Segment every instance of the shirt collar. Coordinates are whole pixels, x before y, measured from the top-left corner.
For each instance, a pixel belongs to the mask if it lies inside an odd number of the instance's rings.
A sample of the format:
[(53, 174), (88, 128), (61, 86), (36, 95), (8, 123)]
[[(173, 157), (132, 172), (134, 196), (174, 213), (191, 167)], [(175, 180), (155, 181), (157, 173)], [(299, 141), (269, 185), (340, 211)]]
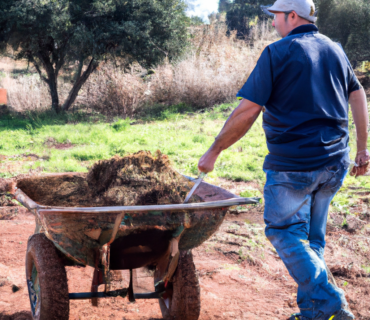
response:
[(288, 35), (289, 36), (304, 33), (314, 32), (318, 32), (319, 31), (317, 27), (313, 24), (304, 24), (306, 25), (302, 25), (292, 30)]

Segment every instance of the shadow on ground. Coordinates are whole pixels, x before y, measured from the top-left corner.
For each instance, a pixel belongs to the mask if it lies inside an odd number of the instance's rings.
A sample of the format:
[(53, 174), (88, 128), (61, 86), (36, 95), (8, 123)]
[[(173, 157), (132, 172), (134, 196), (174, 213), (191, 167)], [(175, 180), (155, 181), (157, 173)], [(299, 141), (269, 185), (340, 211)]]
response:
[(21, 311), (23, 312), (18, 312), (14, 314), (10, 315), (6, 315), (2, 313), (0, 313), (0, 320), (31, 320), (33, 319), (31, 313), (32, 312)]

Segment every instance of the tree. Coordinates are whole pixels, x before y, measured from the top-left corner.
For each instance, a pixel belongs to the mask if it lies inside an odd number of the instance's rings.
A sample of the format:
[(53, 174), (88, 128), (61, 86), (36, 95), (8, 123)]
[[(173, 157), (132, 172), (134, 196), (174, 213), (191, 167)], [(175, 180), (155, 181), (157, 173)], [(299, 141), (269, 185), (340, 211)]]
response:
[(190, 19), (190, 25), (195, 26), (199, 26), (204, 24), (204, 22), (202, 18), (198, 16), (191, 16)]
[(250, 22), (255, 21), (256, 17), (260, 20), (267, 19), (268, 17), (262, 10), (260, 6), (263, 5), (267, 5), (271, 4), (271, 0), (234, 0), (233, 2), (229, 2), (224, 0), (220, 0), (219, 5), (220, 8), (227, 7), (226, 20), (229, 31), (236, 30), (237, 32), (237, 36), (242, 38), (248, 35), (250, 28)]
[(231, 1), (229, 0), (219, 0), (218, 12), (220, 13), (225, 12), (227, 12), (228, 11), (231, 4)]
[(321, 32), (334, 40), (340, 42), (353, 65), (358, 61), (370, 61), (370, 2), (367, 0), (318, 0), (318, 26)]
[[(10, 44), (17, 53), (16, 59), (26, 59), (34, 65), (41, 78), (48, 86), (51, 96), (53, 109), (57, 112), (61, 110), (68, 110), (75, 100), (79, 91), (91, 73), (99, 66), (100, 62), (111, 57), (119, 56), (134, 60), (147, 66), (157, 63), (165, 57), (171, 58), (182, 52), (187, 42), (187, 28), (188, 19), (185, 15), (185, 4), (180, 0), (18, 0), (0, 0), (0, 48), (4, 51)], [(66, 73), (70, 73), (71, 67), (74, 72), (73, 86), (68, 97), (61, 107), (58, 94), (58, 76), (62, 70)]]

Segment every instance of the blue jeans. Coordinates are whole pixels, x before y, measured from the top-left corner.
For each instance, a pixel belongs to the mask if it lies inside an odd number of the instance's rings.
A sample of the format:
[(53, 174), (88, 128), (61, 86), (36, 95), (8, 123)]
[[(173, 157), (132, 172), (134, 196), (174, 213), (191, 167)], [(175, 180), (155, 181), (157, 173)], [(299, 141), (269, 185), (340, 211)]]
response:
[(264, 190), (265, 208), (264, 217), (266, 225), (265, 233), (277, 251), (291, 275), (298, 285), (297, 302), (302, 315), (310, 319), (327, 320), (335, 312), (346, 307), (347, 303), (343, 291), (329, 282), (324, 259), (325, 237), (328, 212), (330, 203), (336, 193), (340, 188), (347, 173), (348, 169), (343, 163), (338, 164), (315, 171), (307, 172), (279, 172), (265, 169), (267, 180)]

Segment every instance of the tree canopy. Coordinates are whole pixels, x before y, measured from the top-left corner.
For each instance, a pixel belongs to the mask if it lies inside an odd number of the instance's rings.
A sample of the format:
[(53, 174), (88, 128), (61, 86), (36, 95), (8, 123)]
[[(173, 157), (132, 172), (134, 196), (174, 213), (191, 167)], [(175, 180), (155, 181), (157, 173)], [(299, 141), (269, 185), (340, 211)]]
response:
[(357, 61), (370, 61), (370, 2), (367, 0), (318, 0), (317, 2), (319, 10), (318, 19), (318, 25), (320, 32), (326, 35), (335, 41), (340, 42), (348, 56), (349, 60), (355, 65)]
[(229, 9), (229, 5), (230, 7), (231, 1), (229, 0), (219, 0), (218, 10), (220, 13), (225, 12), (227, 12)]
[[(67, 111), (77, 96), (78, 92), (89, 76), (98, 67), (100, 62), (110, 57), (118, 56), (137, 61), (146, 66), (155, 64), (165, 57), (171, 58), (181, 53), (187, 42), (187, 27), (188, 19), (185, 15), (185, 3), (181, 0), (20, 0), (1, 0), (0, 5), (0, 48), (4, 52), (10, 44), (16, 53), (16, 59), (27, 59), (35, 68), (50, 89), (52, 101), (52, 108), (58, 112), (62, 109)], [(69, 96), (61, 107), (57, 88), (58, 76), (61, 70), (68, 73), (70, 66), (74, 66), (74, 84)]]
[(199, 26), (204, 24), (204, 22), (202, 18), (198, 16), (191, 16), (190, 19), (190, 25), (195, 26)]
[[(317, 24), (321, 32), (335, 41), (340, 42), (353, 65), (360, 61), (370, 61), (370, 0), (314, 0), (318, 14), (318, 19)], [(239, 37), (245, 37), (250, 31), (251, 24), (256, 18), (259, 20), (267, 18), (259, 6), (273, 4), (274, 1), (268, 0), (219, 0), (219, 12), (226, 12), (226, 20), (229, 31), (236, 30)]]
[(275, 1), (267, 0), (233, 0), (235, 1), (227, 0), (219, 0), (219, 11), (226, 11), (226, 22), (228, 26), (228, 31), (237, 30), (237, 37), (244, 37), (248, 35), (251, 26), (251, 22), (253, 22), (257, 19), (267, 19), (268, 17), (261, 9), (260, 5), (268, 5), (273, 3)]

